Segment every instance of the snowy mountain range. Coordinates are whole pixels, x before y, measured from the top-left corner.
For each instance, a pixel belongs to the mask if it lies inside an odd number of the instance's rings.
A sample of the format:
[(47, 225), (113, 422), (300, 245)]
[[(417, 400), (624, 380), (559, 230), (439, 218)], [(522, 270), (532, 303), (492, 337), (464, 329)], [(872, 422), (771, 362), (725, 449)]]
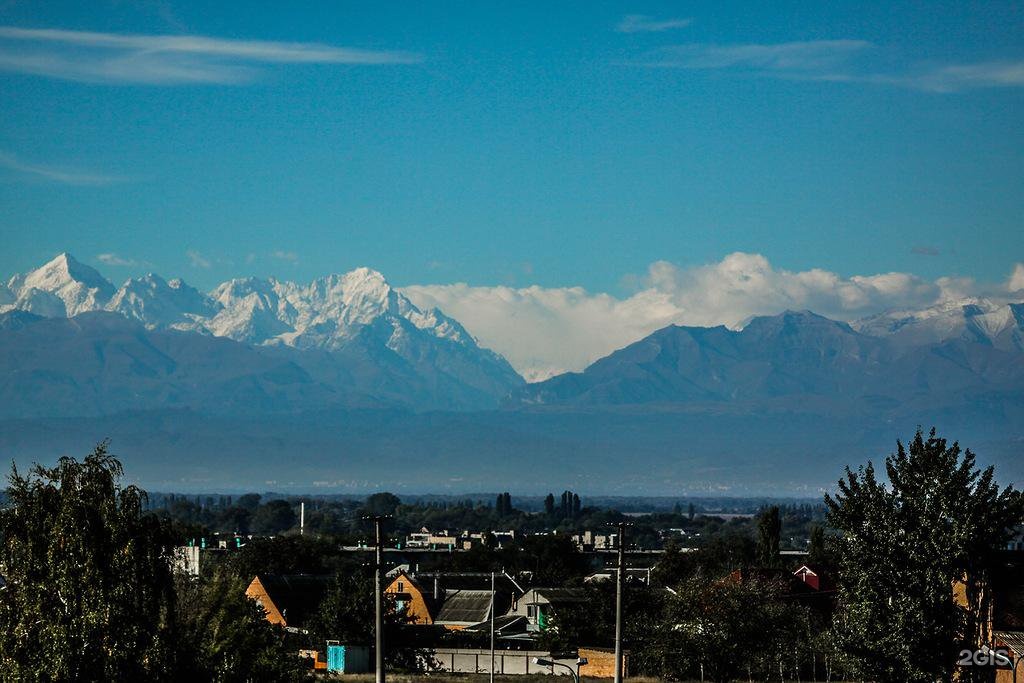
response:
[[(154, 274), (128, 280), (118, 289), (95, 270), (64, 253), (32, 272), (12, 277), (0, 291), (0, 312), (20, 311), (44, 318), (76, 318), (88, 313), (104, 312), (121, 316), (141, 328), (135, 332), (137, 339), (151, 342), (146, 333), (171, 331), (223, 338), (261, 349), (263, 354), (285, 355), (290, 361), (315, 368), (315, 381), (333, 381), (365, 396), (385, 395), (409, 407), (467, 409), (492, 407), (523, 380), (501, 356), (480, 346), (462, 326), (436, 309), (420, 310), (377, 272), (363, 267), (342, 275), (329, 275), (304, 285), (270, 279), (249, 278), (229, 280), (206, 295), (178, 279), (168, 281)], [(100, 325), (95, 316), (82, 324), (83, 329)], [(123, 330), (104, 322), (105, 329)]]
[(103, 310), (118, 313), (151, 329), (171, 329), (200, 332), (252, 344), (282, 344), (295, 347), (334, 350), (342, 348), (364, 328), (383, 318), (393, 328), (393, 338), (387, 344), (393, 348), (401, 347), (412, 328), (431, 336), (471, 347), (477, 343), (460, 324), (437, 309), (421, 311), (409, 299), (390, 286), (379, 272), (363, 267), (342, 275), (329, 275), (304, 286), (274, 279), (242, 278), (224, 282), (207, 295), (178, 279), (168, 281), (155, 274), (129, 279), (118, 289), (92, 268), (63, 253), (34, 271), (12, 277), (0, 293), (0, 310), (22, 310), (45, 317), (71, 317), (84, 312)]

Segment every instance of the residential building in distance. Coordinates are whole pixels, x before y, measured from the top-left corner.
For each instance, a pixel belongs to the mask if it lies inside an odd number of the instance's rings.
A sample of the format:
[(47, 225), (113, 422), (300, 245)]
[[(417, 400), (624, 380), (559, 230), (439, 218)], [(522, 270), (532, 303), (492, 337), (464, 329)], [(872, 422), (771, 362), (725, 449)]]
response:
[[(455, 589), (446, 592), (444, 599), (439, 608), (434, 623), (444, 627), (449, 630), (461, 630), (467, 627), (489, 621), (491, 614), (491, 603), (492, 595), (490, 590)], [(495, 592), (495, 601), (499, 597)], [(496, 615), (502, 611), (498, 608)]]
[(279, 625), (291, 631), (302, 632), (308, 621), (317, 611), (331, 584), (333, 577), (321, 575), (278, 575), (263, 574), (255, 576), (246, 590), (246, 595), (260, 604), (266, 613), (267, 620), (273, 624)]
[(413, 532), (407, 535), (405, 541), (406, 548), (470, 550), (475, 545), (484, 544), (489, 534), (493, 539), (497, 548), (505, 544), (514, 542), (516, 538), (516, 530), (496, 531), (480, 531), (476, 532), (465, 530), (460, 533), (456, 533), (446, 529), (434, 532), (424, 527), (417, 532)]
[(599, 534), (589, 530), (572, 536), (573, 541), (581, 551), (586, 552), (605, 550), (611, 550), (618, 547), (618, 534), (614, 533), (603, 533)]
[(586, 592), (580, 588), (548, 588), (539, 587), (530, 589), (513, 603), (506, 616), (525, 617), (526, 621), (525, 625), (528, 632), (537, 632), (546, 630), (552, 615), (561, 606), (582, 604), (586, 602)]

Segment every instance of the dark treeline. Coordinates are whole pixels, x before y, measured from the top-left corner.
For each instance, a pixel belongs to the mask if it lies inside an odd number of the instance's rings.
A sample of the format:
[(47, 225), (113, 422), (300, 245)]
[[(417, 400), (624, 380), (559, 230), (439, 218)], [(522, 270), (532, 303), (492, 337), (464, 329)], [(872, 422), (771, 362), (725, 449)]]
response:
[[(616, 509), (587, 505), (576, 492), (564, 491), (558, 498), (549, 493), (540, 512), (523, 511), (509, 492), (498, 494), (491, 500), (460, 499), (406, 502), (392, 493), (382, 492), (360, 499), (328, 499), (304, 496), (277, 496), (266, 499), (259, 494), (217, 495), (158, 494), (151, 499), (146, 509), (175, 523), (184, 538), (197, 539), (215, 534), (266, 535), (297, 533), (300, 521), (300, 504), (305, 504), (305, 532), (333, 536), (342, 543), (357, 544), (366, 540), (365, 515), (382, 514), (393, 516), (388, 525), (397, 542), (409, 533), (425, 528), (432, 531), (469, 532), (490, 532), (512, 530), (526, 535), (554, 531), (571, 534), (588, 530), (597, 533), (612, 533), (614, 524), (627, 520), (631, 523), (631, 546), (641, 549), (662, 549), (670, 542), (694, 548), (721, 534), (737, 534), (753, 538), (757, 531), (754, 515), (729, 515), (722, 517), (710, 512), (701, 512), (692, 501), (684, 506), (680, 501), (664, 512), (628, 515)], [(781, 549), (805, 549), (812, 530), (824, 521), (825, 504), (792, 503), (774, 506), (781, 511)]]
[[(618, 496), (596, 495), (587, 493), (586, 503), (593, 507), (618, 510), (626, 514), (671, 512), (692, 507), (696, 514), (717, 514), (721, 515), (752, 514), (770, 506), (799, 509), (822, 509), (821, 499), (693, 495), (675, 497), (657, 496)], [(192, 493), (150, 491), (148, 495), (147, 509), (165, 507), (172, 500), (188, 500), (200, 507), (230, 507), (240, 496), (258, 493), (263, 501), (278, 499), (302, 499), (315, 502), (360, 504), (371, 493), (357, 494), (295, 494), (271, 491), (260, 492), (238, 491), (227, 493), (217, 491)], [(490, 492), (459, 494), (428, 494), (399, 492), (399, 496), (405, 503), (427, 506), (464, 505), (469, 501), (472, 505), (493, 504), (502, 492)], [(525, 512), (544, 512), (549, 496), (560, 498), (553, 493), (538, 495), (515, 493), (515, 507)], [(4, 496), (0, 492), (0, 504)]]

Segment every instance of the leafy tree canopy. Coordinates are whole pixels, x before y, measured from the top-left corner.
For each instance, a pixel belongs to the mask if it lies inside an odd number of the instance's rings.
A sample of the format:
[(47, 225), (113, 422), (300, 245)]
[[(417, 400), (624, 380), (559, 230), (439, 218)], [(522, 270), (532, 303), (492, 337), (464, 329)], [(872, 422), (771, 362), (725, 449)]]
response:
[(7, 491), (8, 507), (0, 511), (0, 556), (7, 584), (0, 605), (0, 675), (5, 680), (165, 680), (173, 669), (174, 592), (167, 553), (168, 530), (157, 518), (142, 513), (145, 493), (134, 486), (121, 487), (122, 467), (102, 442), (81, 462), (65, 456), (52, 468), (35, 465), (26, 476), (12, 468)]
[[(950, 679), (957, 651), (962, 647), (973, 647), (983, 640), (985, 623), (975, 618), (984, 612), (984, 588), (996, 549), (1003, 547), (1013, 528), (1024, 520), (1024, 505), (1020, 494), (1011, 487), (1000, 490), (991, 467), (979, 471), (974, 454), (937, 436), (934, 429), (926, 436), (920, 429), (907, 447), (898, 442), (896, 452), (885, 459), (888, 484), (879, 480), (871, 462), (855, 472), (848, 469), (835, 497), (826, 496), (829, 524), (841, 533), (834, 539), (842, 573), (842, 606), (837, 627), (842, 646), (862, 664), (863, 676), (877, 680), (894, 681)], [(953, 585), (961, 581), (970, 608), (953, 600)]]

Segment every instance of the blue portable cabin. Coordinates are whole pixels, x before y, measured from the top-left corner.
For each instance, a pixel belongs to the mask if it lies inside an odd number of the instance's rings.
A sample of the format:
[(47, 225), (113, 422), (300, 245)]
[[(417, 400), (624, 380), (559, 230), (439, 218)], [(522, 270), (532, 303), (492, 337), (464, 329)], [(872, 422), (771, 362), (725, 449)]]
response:
[(370, 650), (369, 646), (351, 645), (341, 645), (329, 644), (327, 648), (327, 671), (337, 673), (368, 673), (370, 669)]

